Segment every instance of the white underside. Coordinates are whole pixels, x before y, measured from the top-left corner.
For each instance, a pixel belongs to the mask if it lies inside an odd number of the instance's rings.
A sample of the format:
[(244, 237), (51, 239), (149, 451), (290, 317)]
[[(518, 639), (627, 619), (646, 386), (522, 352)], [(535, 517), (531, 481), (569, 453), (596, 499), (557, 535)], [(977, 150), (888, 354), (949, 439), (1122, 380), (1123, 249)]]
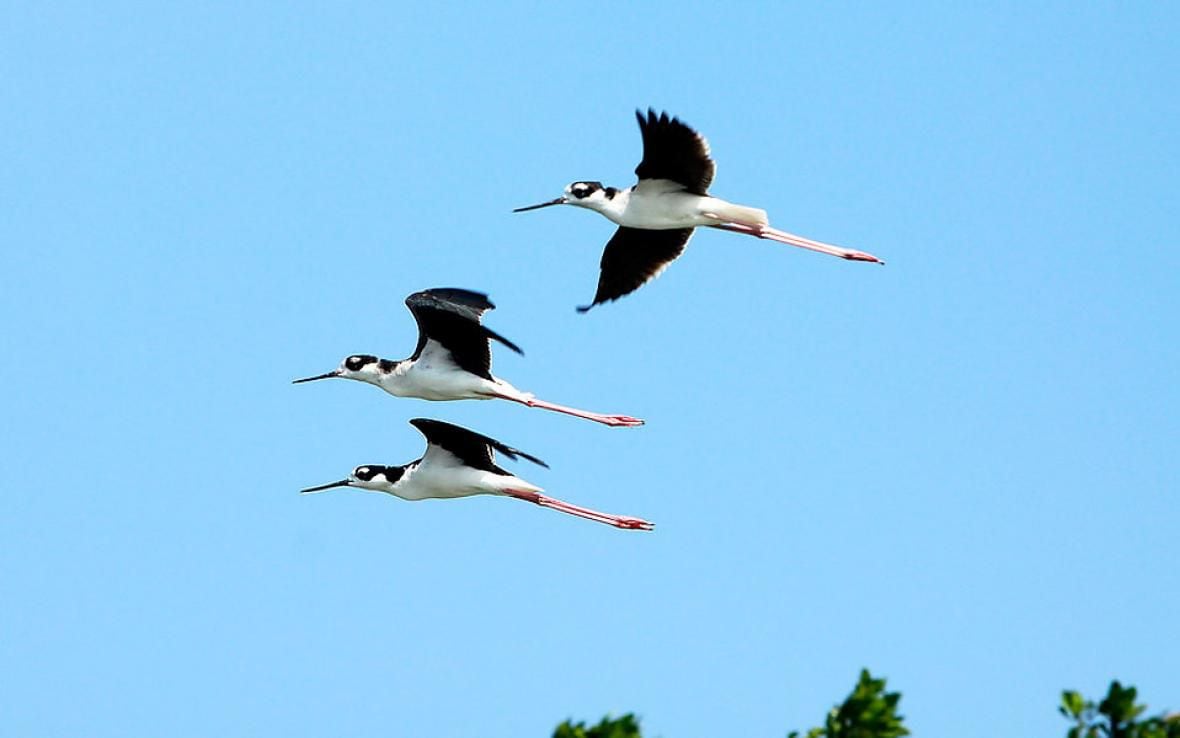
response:
[(468, 467), (452, 454), (436, 446), (430, 446), (422, 461), (417, 465), (406, 471), (395, 485), (380, 490), (409, 501), (428, 499), (449, 499), (484, 494), (502, 495), (508, 489), (535, 492), (541, 492), (540, 488), (514, 476), (497, 474)]
[(644, 180), (631, 190), (620, 192), (616, 199), (623, 198), (622, 202), (603, 212), (609, 219), (622, 226), (653, 230), (662, 230), (714, 225), (731, 222), (753, 225), (768, 225), (767, 213), (763, 210), (734, 204), (714, 197), (697, 195), (683, 191), (682, 185), (666, 180)]
[(465, 371), (454, 363), (449, 353), (434, 341), (428, 341), (418, 360), (402, 362), (390, 373), (380, 377), (377, 385), (391, 394), (401, 397), (410, 397), (434, 401), (445, 401), (465, 399), (489, 399), (501, 395), (517, 398), (531, 397), (499, 379), (488, 380)]

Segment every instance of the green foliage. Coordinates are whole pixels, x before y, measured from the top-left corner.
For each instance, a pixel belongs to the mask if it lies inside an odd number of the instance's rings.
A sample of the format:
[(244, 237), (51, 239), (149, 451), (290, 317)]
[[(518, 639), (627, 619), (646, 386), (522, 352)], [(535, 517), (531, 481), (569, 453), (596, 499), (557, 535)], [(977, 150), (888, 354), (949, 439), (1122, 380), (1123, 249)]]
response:
[(1160, 715), (1141, 720), (1137, 719), (1146, 709), (1145, 705), (1135, 703), (1137, 692), (1135, 687), (1123, 687), (1116, 679), (1111, 684), (1105, 697), (1098, 703), (1084, 699), (1077, 691), (1067, 690), (1063, 692), (1059, 712), (1073, 723), (1067, 733), (1067, 738), (1180, 738), (1180, 714), (1169, 716)]
[(558, 726), (553, 734), (553, 738), (642, 738), (638, 721), (633, 714), (626, 714), (616, 719), (605, 718), (596, 725), (588, 728), (585, 723), (574, 724), (567, 720)]
[[(1124, 687), (1116, 680), (1111, 683), (1107, 695), (1098, 703), (1084, 699), (1077, 691), (1067, 690), (1063, 692), (1059, 712), (1072, 723), (1066, 738), (1180, 738), (1180, 713), (1141, 718), (1147, 706), (1136, 703), (1137, 691), (1135, 687)], [(857, 684), (844, 702), (829, 712), (822, 727), (811, 728), (802, 738), (900, 738), (910, 734), (897, 710), (901, 695), (897, 692), (885, 692), (885, 679), (874, 679), (867, 670), (862, 670)], [(552, 738), (642, 738), (638, 721), (632, 713), (615, 719), (605, 718), (594, 726), (566, 721), (556, 728)], [(801, 733), (791, 732), (787, 738), (801, 738)]]
[[(898, 738), (909, 734), (909, 730), (903, 726), (903, 717), (897, 714), (897, 707), (901, 697), (899, 692), (885, 692), (885, 679), (873, 679), (867, 669), (861, 672), (860, 677), (853, 691), (842, 704), (832, 709), (826, 717), (824, 726), (813, 728), (806, 733), (806, 738)], [(791, 732), (787, 738), (799, 738), (799, 732)]]

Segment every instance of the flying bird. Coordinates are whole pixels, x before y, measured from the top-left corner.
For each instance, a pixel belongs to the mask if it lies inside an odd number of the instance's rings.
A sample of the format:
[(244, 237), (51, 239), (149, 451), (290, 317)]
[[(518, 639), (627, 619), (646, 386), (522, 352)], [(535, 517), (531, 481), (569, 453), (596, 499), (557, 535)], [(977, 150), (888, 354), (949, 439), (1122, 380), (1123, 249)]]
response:
[(405, 500), (446, 499), (486, 494), (512, 497), (576, 516), (624, 529), (652, 530), (653, 524), (642, 519), (599, 512), (545, 496), (542, 489), (499, 467), (494, 460), (495, 450), (512, 460), (521, 457), (548, 468), (540, 459), (470, 430), (437, 420), (419, 418), (408, 421), (426, 437), (427, 449), (421, 458), (401, 466), (367, 465), (356, 467), (346, 479), (301, 490), (301, 494), (309, 494), (339, 487), (350, 487), (393, 495)]
[(347, 356), (336, 369), (319, 375), (293, 380), (295, 384), (331, 378), (352, 379), (372, 384), (396, 396), (438, 401), (469, 399), (502, 399), (595, 421), (613, 427), (630, 427), (643, 425), (644, 421), (630, 416), (593, 413), (539, 400), (491, 374), (491, 356), (490, 341), (494, 339), (519, 354), (523, 354), (519, 346), (481, 324), (482, 314), (495, 307), (485, 294), (457, 288), (439, 288), (413, 293), (405, 301), (417, 323), (419, 332), (417, 345), (411, 358), (396, 361), (363, 354)]
[(599, 283), (593, 303), (578, 308), (579, 313), (630, 293), (657, 276), (682, 253), (696, 226), (705, 226), (750, 235), (856, 261), (885, 263), (871, 254), (804, 238), (771, 227), (765, 210), (735, 204), (707, 195), (716, 171), (706, 138), (676, 118), (649, 110), (646, 116), (636, 111), (643, 142), (643, 157), (635, 171), (639, 183), (627, 189), (608, 187), (597, 181), (576, 181), (566, 187), (562, 196), (539, 204), (514, 209), (519, 212), (566, 204), (594, 210), (620, 226), (607, 244), (602, 257)]

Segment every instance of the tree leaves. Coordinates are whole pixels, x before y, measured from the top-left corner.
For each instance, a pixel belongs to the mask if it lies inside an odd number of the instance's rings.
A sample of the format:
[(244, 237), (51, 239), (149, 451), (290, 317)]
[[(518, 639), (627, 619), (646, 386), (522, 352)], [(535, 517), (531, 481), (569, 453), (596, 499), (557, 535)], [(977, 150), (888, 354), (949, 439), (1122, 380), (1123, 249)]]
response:
[[(902, 717), (896, 713), (901, 696), (899, 692), (885, 692), (885, 679), (873, 679), (867, 669), (862, 669), (859, 679), (852, 692), (842, 704), (832, 709), (826, 717), (824, 726), (810, 729), (805, 738), (898, 738), (911, 732), (904, 726)], [(791, 732), (787, 738), (799, 738), (799, 732)]]
[(584, 722), (574, 724), (568, 720), (559, 725), (553, 733), (553, 738), (642, 738), (638, 721), (633, 714), (628, 713), (616, 719), (605, 717), (597, 725), (588, 728)]
[(1096, 704), (1090, 700), (1084, 700), (1078, 691), (1067, 690), (1062, 693), (1062, 701), (1059, 712), (1073, 723), (1067, 732), (1067, 738), (1180, 738), (1180, 714), (1166, 715), (1162, 714), (1142, 720), (1137, 719), (1146, 711), (1146, 705), (1136, 704), (1137, 692), (1135, 686), (1123, 687), (1117, 679), (1110, 683), (1106, 696)]
[[(1138, 719), (1146, 710), (1146, 705), (1136, 704), (1137, 690), (1134, 686), (1123, 687), (1119, 681), (1113, 680), (1105, 697), (1097, 703), (1084, 699), (1078, 691), (1064, 690), (1058, 710), (1072, 724), (1067, 733), (1067, 738), (1180, 738), (1180, 713), (1161, 714), (1142, 720)], [(902, 695), (898, 692), (887, 692), (885, 679), (874, 679), (867, 669), (861, 671), (857, 684), (843, 703), (831, 709), (825, 718), (823, 726), (810, 729), (802, 738), (901, 738), (910, 734), (897, 710)], [(626, 714), (616, 719), (607, 717), (594, 726), (567, 721), (559, 725), (553, 734), (553, 738), (642, 738), (638, 721), (633, 714)], [(797, 731), (789, 733), (787, 738), (801, 738)]]

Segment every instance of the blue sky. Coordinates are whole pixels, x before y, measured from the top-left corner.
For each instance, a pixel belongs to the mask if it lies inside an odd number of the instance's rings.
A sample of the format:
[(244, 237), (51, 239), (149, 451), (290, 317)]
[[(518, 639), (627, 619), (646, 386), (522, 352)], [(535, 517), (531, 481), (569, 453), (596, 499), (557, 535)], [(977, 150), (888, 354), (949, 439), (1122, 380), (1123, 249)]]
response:
[[(1060, 735), (1054, 704), (1062, 687), (1097, 693), (1114, 677), (1136, 684), (1152, 707), (1179, 709), (1176, 560), (1178, 315), (1178, 11), (1167, 4), (834, 6), (681, 3), (635, 7), (596, 3), (506, 4), (480, 9), (407, 4), (10, 6), (0, 38), (0, 308), (4, 513), (0, 518), (0, 732), (9, 735), (547, 736), (558, 721), (636, 710), (650, 736), (772, 736), (816, 724), (865, 666), (888, 678), (916, 735)], [(707, 134), (719, 164), (714, 194), (767, 209), (778, 228), (878, 253), (888, 266), (859, 265), (722, 232), (698, 232), (682, 259), (640, 293), (581, 317), (611, 225), (597, 215), (563, 208), (512, 216), (511, 208), (553, 197), (574, 178), (628, 186), (640, 151), (634, 108), (668, 109)], [(290, 385), (358, 351), (405, 357), (416, 337), (403, 297), (433, 285), (483, 289), (499, 304), (488, 322), (527, 353), (496, 352), (497, 373), (548, 400), (647, 418), (646, 428), (617, 430), (503, 403), (424, 403), (347, 382)], [(512, 467), (563, 500), (655, 520), (654, 534), (623, 532), (506, 499), (411, 503), (350, 491), (300, 498), (298, 488), (337, 479), (358, 463), (404, 463), (422, 452), (416, 415), (465, 424), (546, 459), (552, 468)]]

